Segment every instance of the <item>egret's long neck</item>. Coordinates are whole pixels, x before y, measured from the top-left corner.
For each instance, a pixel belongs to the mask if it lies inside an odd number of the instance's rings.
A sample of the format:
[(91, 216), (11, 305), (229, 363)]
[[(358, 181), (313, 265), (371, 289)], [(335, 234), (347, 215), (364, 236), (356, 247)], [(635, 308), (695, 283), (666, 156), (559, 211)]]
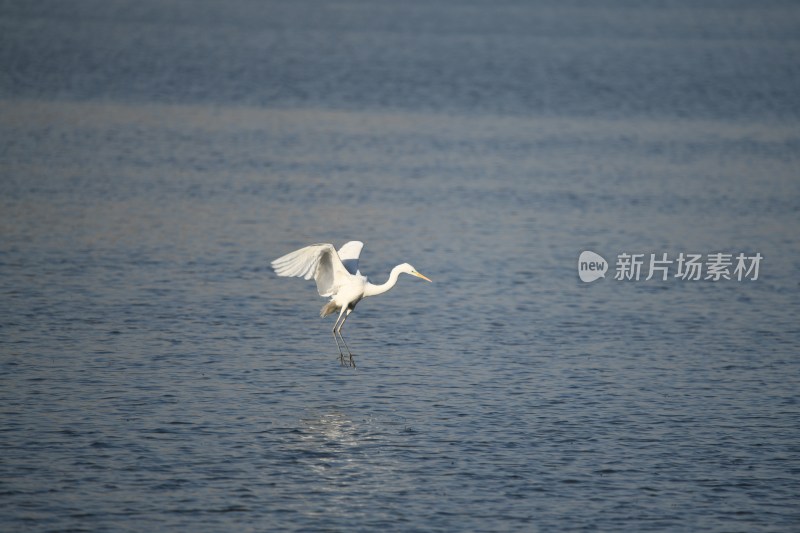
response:
[(364, 293), (364, 297), (378, 295), (386, 292), (393, 288), (397, 282), (400, 273), (400, 264), (392, 269), (388, 281), (382, 284), (377, 285), (367, 282)]

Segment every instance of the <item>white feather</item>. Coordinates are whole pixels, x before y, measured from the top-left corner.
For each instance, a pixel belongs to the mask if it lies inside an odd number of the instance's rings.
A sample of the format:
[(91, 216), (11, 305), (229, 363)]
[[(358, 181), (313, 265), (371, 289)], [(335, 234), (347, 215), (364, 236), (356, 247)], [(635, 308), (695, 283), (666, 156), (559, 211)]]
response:
[(308, 280), (313, 278), (316, 282), (319, 296), (330, 296), (334, 295), (350, 274), (343, 264), (333, 245), (328, 243), (321, 243), (308, 246), (285, 255), (275, 260), (271, 264), (276, 273), (280, 276), (291, 277), (301, 277)]
[(351, 275), (359, 274), (358, 267), (359, 259), (364, 243), (360, 241), (350, 241), (343, 245), (338, 251), (339, 257), (346, 269)]

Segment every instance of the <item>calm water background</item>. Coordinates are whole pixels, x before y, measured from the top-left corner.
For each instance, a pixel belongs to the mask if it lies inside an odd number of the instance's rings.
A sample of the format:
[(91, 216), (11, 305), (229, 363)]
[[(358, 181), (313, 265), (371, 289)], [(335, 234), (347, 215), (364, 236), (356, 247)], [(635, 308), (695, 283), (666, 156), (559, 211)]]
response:
[[(796, 531), (800, 528), (800, 300), (800, 174), (800, 9), (795, 2), (550, 2), (117, 2), (5, 2), (0, 5), (0, 522), (1, 530), (215, 531), (423, 529), (427, 530)], [(360, 269), (382, 283), (393, 265), (407, 260), (435, 281), (432, 285), (407, 277), (390, 294), (362, 303), (345, 328), (359, 367), (341, 368), (313, 283), (274, 277), (268, 261), (310, 242), (342, 243), (352, 238), (366, 241)], [(617, 253), (741, 252), (764, 255), (757, 281), (578, 281), (577, 256), (587, 248), (614, 260)]]

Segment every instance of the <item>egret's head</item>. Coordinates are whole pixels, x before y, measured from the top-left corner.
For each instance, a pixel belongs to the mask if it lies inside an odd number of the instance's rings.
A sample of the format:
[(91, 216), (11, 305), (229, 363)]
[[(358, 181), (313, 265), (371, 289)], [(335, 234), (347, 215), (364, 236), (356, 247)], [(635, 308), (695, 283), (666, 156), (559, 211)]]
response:
[(403, 263), (405, 264), (400, 265), (400, 270), (402, 273), (406, 273), (420, 278), (430, 282), (433, 281), (416, 271), (416, 269), (411, 265), (407, 263)]

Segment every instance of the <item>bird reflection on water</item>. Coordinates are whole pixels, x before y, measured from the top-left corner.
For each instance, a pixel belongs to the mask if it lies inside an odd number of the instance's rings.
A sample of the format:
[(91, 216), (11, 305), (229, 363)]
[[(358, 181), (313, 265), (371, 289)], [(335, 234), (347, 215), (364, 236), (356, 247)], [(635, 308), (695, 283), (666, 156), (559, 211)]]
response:
[(333, 411), (302, 420), (302, 432), (296, 444), (299, 446), (298, 461), (304, 463), (318, 476), (318, 480), (324, 481), (318, 490), (335, 492), (336, 485), (341, 483), (344, 475), (358, 475), (357, 471), (359, 462), (357, 451), (363, 443), (362, 440), (367, 433), (363, 427), (353, 421), (345, 414), (339, 411)]

